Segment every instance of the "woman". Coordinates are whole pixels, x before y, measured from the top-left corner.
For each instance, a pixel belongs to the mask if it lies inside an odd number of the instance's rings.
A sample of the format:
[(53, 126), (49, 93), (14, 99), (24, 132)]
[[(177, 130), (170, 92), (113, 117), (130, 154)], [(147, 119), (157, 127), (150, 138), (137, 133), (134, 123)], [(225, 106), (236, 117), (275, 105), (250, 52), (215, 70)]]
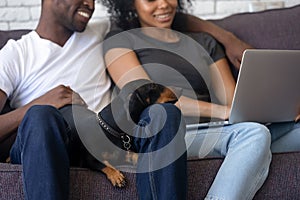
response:
[[(172, 30), (173, 21), (177, 14), (183, 11), (183, 4), (181, 0), (110, 0), (104, 2), (119, 27), (128, 32), (110, 31), (104, 43), (104, 50), (105, 60), (109, 74), (118, 87), (122, 88), (126, 83), (139, 79), (148, 79), (168, 86), (170, 85), (183, 88), (183, 93), (176, 104), (185, 116), (190, 117), (219, 118), (224, 119), (228, 118), (235, 85), (222, 49), (211, 36), (203, 33), (195, 34), (189, 34), (193, 39)], [(187, 133), (186, 138), (189, 156), (212, 155), (225, 156), (224, 161), (207, 195), (207, 199), (252, 199), (257, 191), (266, 179), (271, 158), (270, 153), (270, 135), (268, 129), (260, 124), (252, 123), (242, 123), (218, 128), (201, 129), (194, 133)]]

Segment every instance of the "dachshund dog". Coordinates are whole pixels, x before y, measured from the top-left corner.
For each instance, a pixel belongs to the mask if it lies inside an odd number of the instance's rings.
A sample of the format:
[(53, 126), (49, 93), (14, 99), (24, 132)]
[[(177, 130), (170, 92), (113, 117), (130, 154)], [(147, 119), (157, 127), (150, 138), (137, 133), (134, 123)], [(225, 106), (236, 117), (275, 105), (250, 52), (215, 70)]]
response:
[[(144, 109), (151, 105), (159, 103), (175, 103), (181, 95), (181, 89), (173, 87), (166, 87), (160, 84), (154, 83), (149, 80), (139, 79), (126, 84), (119, 93), (118, 96), (98, 114), (99, 123), (107, 137), (117, 146), (127, 152), (125, 155), (110, 149), (110, 152), (104, 152), (102, 156), (104, 160), (105, 167), (100, 170), (104, 173), (114, 186), (120, 187), (124, 187), (126, 183), (125, 176), (111, 165), (116, 161), (124, 160), (127, 163), (135, 165), (138, 159), (138, 154), (134, 152), (129, 141), (132, 141), (132, 133), (129, 133), (140, 120), (140, 116)], [(119, 125), (123, 125), (126, 125), (126, 130), (122, 130)], [(93, 168), (93, 164), (89, 166)]]

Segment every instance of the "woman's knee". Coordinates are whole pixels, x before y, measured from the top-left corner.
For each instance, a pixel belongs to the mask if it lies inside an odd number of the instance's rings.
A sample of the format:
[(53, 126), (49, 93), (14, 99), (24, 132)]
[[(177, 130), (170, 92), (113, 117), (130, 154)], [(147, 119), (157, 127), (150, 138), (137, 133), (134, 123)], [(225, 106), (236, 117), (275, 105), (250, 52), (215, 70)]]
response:
[(256, 143), (260, 143), (260, 145), (265, 145), (266, 147), (270, 147), (271, 141), (271, 135), (269, 129), (264, 125), (259, 123), (253, 122), (247, 122), (243, 123), (244, 126), (247, 131), (248, 134), (247, 134), (250, 139), (256, 141)]

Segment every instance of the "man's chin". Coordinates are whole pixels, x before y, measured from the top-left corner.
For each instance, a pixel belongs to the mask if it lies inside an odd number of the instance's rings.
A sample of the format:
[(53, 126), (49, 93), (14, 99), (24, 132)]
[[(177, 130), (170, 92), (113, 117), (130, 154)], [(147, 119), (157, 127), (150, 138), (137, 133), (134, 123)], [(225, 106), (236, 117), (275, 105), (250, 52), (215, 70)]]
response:
[(87, 24), (81, 24), (83, 25), (75, 26), (75, 31), (77, 32), (81, 32), (85, 31), (85, 30), (87, 26)]
[(83, 28), (75, 30), (77, 31), (75, 32), (79, 32), (80, 33), (85, 31), (86, 27)]

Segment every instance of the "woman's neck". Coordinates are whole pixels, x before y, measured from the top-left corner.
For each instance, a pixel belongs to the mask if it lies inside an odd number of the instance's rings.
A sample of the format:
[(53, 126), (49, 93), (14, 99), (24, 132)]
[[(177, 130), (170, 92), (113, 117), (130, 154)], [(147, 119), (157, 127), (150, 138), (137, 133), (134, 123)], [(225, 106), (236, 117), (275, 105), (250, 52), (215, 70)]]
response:
[(142, 32), (146, 35), (153, 38), (161, 41), (171, 43), (180, 41), (177, 33), (171, 29), (162, 28), (152, 27), (142, 27)]

